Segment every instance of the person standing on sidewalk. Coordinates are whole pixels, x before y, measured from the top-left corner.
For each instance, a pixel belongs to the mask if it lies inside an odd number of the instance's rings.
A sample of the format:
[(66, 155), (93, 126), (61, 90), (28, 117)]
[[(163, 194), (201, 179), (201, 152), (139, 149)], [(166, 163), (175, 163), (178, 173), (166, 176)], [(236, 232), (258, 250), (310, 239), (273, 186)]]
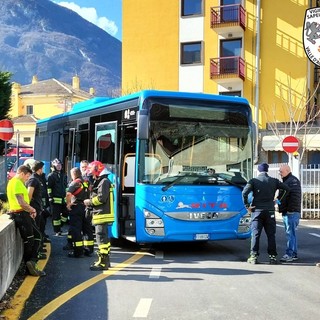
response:
[(14, 220), (16, 225), (20, 232), (20, 234), (24, 244), (24, 251), (23, 258), (30, 276), (44, 276), (47, 274), (43, 271), (38, 269), (37, 264), (38, 258), (38, 254), (41, 244), (41, 236), (35, 222), (36, 213), (36, 209), (29, 205), (30, 201), (27, 189), (25, 185), (26, 181), (30, 178), (32, 171), (28, 166), (23, 165), (18, 167), (16, 175), (8, 182), (7, 189), (7, 195), (8, 199), (10, 216)]
[[(250, 256), (246, 262), (254, 264), (258, 263), (259, 249), (259, 243), (262, 230), (263, 228), (266, 233), (268, 241), (268, 251), (270, 264), (277, 264), (277, 254), (275, 234), (276, 234), (275, 203), (275, 195), (277, 190), (283, 190), (283, 197), (291, 189), (278, 179), (268, 176), (268, 171), (269, 165), (266, 163), (261, 163), (258, 167), (259, 175), (255, 178), (249, 180), (242, 192), (242, 196), (244, 204), (247, 209), (251, 214), (251, 245)], [(248, 196), (252, 192), (253, 199), (251, 203), (249, 203)]]
[(286, 250), (284, 256), (279, 260), (282, 262), (291, 262), (298, 259), (297, 250), (298, 252), (297, 243), (297, 237), (296, 230), (299, 224), (300, 217), (301, 213), (301, 206), (302, 194), (300, 180), (291, 173), (291, 169), (289, 165), (285, 164), (279, 168), (279, 172), (284, 184), (286, 184), (290, 189), (290, 193), (286, 194), (286, 196), (282, 198), (282, 192), (279, 193), (279, 195), (282, 199), (279, 205), (279, 210), (282, 214), (283, 222), (286, 234)]
[(40, 177), (41, 173), (42, 175), (44, 163), (40, 161), (34, 160), (33, 162), (28, 164), (33, 173), (26, 183), (27, 188), (30, 201), (30, 205), (35, 208), (37, 213), (35, 219), (36, 224), (41, 234), (41, 247), (37, 257), (40, 259), (46, 259), (46, 255), (42, 252), (44, 252), (42, 248), (45, 234), (45, 220), (43, 216), (42, 190), (43, 186)]
[(52, 172), (49, 174), (47, 179), (48, 193), (50, 205), (52, 217), (53, 228), (56, 236), (61, 236), (62, 234), (61, 230), (62, 224), (67, 222), (68, 213), (67, 212), (65, 200), (67, 185), (67, 178), (66, 174), (62, 170), (62, 163), (60, 159), (55, 159), (51, 162), (52, 168)]

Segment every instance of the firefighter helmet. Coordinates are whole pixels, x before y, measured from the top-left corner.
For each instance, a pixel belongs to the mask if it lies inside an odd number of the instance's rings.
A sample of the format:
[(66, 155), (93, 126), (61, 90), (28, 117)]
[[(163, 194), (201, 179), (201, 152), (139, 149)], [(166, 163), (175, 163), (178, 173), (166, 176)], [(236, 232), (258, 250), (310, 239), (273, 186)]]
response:
[(62, 164), (62, 163), (60, 159), (57, 158), (51, 161), (52, 168), (53, 167), (55, 167), (60, 164), (61, 166)]
[(93, 174), (91, 175), (99, 176), (101, 173), (105, 168), (105, 166), (99, 161), (94, 161), (92, 162), (88, 165), (89, 173)]

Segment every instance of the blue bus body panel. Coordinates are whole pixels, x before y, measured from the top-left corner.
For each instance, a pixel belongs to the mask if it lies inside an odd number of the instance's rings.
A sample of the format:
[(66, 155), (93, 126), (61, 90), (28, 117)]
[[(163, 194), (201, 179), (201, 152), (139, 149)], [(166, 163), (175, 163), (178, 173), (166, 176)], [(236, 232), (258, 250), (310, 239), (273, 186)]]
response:
[(36, 124), (40, 125), (56, 119), (72, 116), (77, 114), (86, 113), (91, 110), (104, 109), (117, 104), (139, 98), (140, 100), (140, 107), (144, 99), (152, 97), (177, 98), (177, 99), (182, 98), (197, 99), (200, 101), (204, 100), (211, 101), (216, 101), (237, 103), (242, 104), (247, 107), (249, 104), (247, 99), (240, 97), (231, 97), (222, 95), (206, 94), (199, 93), (179, 92), (165, 91), (149, 90), (145, 90), (136, 93), (121, 97), (117, 98), (103, 97), (98, 97), (88, 100), (76, 103), (70, 111), (50, 117), (38, 120)]
[[(165, 191), (161, 190), (162, 186), (156, 185), (149, 185), (137, 184), (136, 189), (136, 239), (138, 243), (150, 242), (185, 241), (195, 241), (197, 234), (209, 234), (209, 240), (244, 239), (250, 237), (250, 232), (242, 233), (238, 233), (239, 219), (247, 212), (244, 207), (241, 195), (241, 189), (233, 186), (201, 186), (174, 186)], [(144, 225), (145, 225), (143, 209), (146, 209), (163, 219), (164, 223), (165, 233), (165, 237), (151, 236), (145, 232)], [(223, 217), (230, 214), (234, 216), (224, 220)], [(174, 218), (175, 214), (180, 217), (180, 219)], [(184, 220), (180, 220), (182, 214)], [(193, 220), (202, 217), (196, 221)]]

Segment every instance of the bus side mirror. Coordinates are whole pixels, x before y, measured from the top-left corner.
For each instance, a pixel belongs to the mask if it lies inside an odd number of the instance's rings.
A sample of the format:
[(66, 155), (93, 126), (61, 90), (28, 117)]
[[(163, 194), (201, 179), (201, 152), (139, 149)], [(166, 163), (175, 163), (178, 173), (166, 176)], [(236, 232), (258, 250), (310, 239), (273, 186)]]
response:
[(139, 139), (148, 140), (149, 138), (149, 119), (148, 110), (144, 109), (143, 109), (138, 112), (137, 131), (137, 136)]

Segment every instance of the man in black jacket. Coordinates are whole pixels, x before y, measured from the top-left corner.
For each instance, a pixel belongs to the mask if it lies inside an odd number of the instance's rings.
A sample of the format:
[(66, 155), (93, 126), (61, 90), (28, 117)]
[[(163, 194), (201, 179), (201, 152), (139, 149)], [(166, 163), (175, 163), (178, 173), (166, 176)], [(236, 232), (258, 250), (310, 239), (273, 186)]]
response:
[[(290, 193), (285, 196), (279, 205), (279, 213), (281, 211), (285, 230), (287, 242), (286, 243), (286, 251), (284, 256), (279, 261), (286, 262), (291, 262), (298, 259), (297, 252), (297, 239), (296, 230), (299, 223), (301, 211), (301, 185), (299, 179), (293, 175), (292, 175), (290, 167), (287, 164), (280, 167), (279, 172), (281, 176), (283, 181), (290, 189)], [(280, 196), (282, 195), (280, 192)]]
[[(259, 249), (259, 242), (262, 230), (264, 227), (268, 241), (268, 251), (270, 264), (277, 264), (277, 255), (275, 235), (276, 233), (275, 207), (274, 206), (275, 194), (277, 190), (283, 190), (283, 196), (289, 191), (289, 187), (277, 179), (268, 176), (267, 172), (269, 167), (268, 163), (263, 163), (258, 166), (259, 175), (255, 178), (249, 180), (242, 193), (244, 205), (251, 214), (251, 247), (250, 256), (246, 262), (254, 264), (258, 263)], [(248, 196), (252, 191), (253, 199), (250, 205)]]

